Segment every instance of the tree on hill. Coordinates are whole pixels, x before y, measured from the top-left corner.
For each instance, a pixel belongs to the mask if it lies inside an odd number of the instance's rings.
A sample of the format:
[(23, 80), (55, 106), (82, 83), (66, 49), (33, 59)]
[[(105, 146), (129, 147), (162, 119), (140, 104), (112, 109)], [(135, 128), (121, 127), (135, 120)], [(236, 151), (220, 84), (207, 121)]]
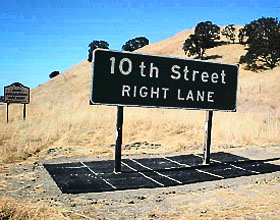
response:
[(147, 38), (143, 37), (138, 37), (133, 39), (132, 39), (128, 41), (122, 46), (122, 50), (126, 51), (130, 51), (131, 52), (143, 47), (149, 44), (149, 40)]
[(51, 78), (53, 78), (57, 76), (58, 74), (59, 76), (59, 71), (54, 71), (48, 76)]
[(205, 22), (200, 22), (195, 28), (194, 34), (191, 34), (185, 41), (183, 45), (183, 49), (186, 55), (191, 56), (197, 54), (199, 59), (203, 59), (206, 49), (213, 48), (216, 44), (215, 40), (221, 39), (220, 38), (220, 29), (217, 25), (213, 24), (212, 23), (211, 21), (207, 21)]
[(238, 35), (239, 43), (243, 45), (247, 44), (246, 43), (245, 37), (246, 33), (245, 35), (245, 29), (244, 28), (240, 28), (239, 31)]
[(253, 39), (253, 35), (255, 35), (258, 31), (258, 26), (260, 25), (257, 20), (255, 20), (251, 22), (250, 23), (245, 25), (244, 27), (239, 30), (239, 35), (238, 35), (240, 43), (245, 45), (246, 44), (250, 43)]
[(239, 31), (239, 41), (240, 41), (244, 44), (248, 44), (252, 42), (256, 37), (260, 37), (263, 35), (265, 38), (264, 34), (267, 34), (272, 30), (276, 28), (277, 30), (277, 26), (278, 20), (274, 18), (270, 17), (267, 18), (263, 17), (256, 20), (255, 20), (246, 25), (242, 28)]
[(207, 48), (204, 44), (203, 40), (198, 36), (194, 34), (191, 34), (185, 41), (183, 45), (183, 50), (184, 50), (186, 55), (188, 56), (192, 56), (197, 54), (198, 56), (198, 58), (203, 59), (203, 54), (204, 56), (205, 51)]
[(92, 54), (94, 50), (98, 48), (109, 49), (109, 43), (105, 41), (95, 41), (97, 40), (93, 41), (88, 45), (91, 48), (87, 51), (89, 52), (88, 59), (89, 62), (92, 62), (93, 56)]
[(246, 48), (247, 52), (245, 56), (241, 56), (240, 63), (246, 63), (249, 69), (255, 69), (263, 67), (272, 69), (278, 65), (280, 61), (280, 25), (279, 21), (275, 18), (270, 18), (272, 17), (266, 18), (263, 17), (259, 19), (254, 21), (244, 27), (245, 31), (245, 35), (249, 38), (246, 41), (248, 48)]
[(222, 36), (223, 35), (228, 39), (234, 43), (236, 35), (235, 32), (236, 29), (233, 24), (232, 24), (225, 26), (225, 27), (221, 32)]
[(209, 43), (213, 45), (214, 41), (220, 39), (220, 35), (219, 37), (220, 31), (220, 27), (214, 24), (210, 21), (205, 21), (207, 22), (200, 22), (195, 28), (194, 34), (201, 37), (202, 38), (204, 38), (204, 41)]

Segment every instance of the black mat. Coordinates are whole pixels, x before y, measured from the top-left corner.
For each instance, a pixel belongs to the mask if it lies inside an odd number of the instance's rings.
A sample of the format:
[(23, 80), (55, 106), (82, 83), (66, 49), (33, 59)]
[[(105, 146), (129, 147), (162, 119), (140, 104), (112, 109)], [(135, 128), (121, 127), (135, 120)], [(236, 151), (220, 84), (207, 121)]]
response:
[(136, 159), (122, 159), (122, 173), (114, 173), (114, 160), (104, 161), (81, 162), (57, 164), (44, 164), (44, 166), (51, 176), (59, 188), (63, 193), (79, 193), (98, 192), (120, 190), (144, 188), (166, 187), (206, 181), (210, 181), (245, 176), (255, 175), (280, 171), (280, 166), (269, 163), (280, 159), (276, 158), (264, 160), (254, 160), (227, 153), (211, 153), (211, 165), (206, 166), (202, 164), (202, 155), (184, 155), (171, 157)]

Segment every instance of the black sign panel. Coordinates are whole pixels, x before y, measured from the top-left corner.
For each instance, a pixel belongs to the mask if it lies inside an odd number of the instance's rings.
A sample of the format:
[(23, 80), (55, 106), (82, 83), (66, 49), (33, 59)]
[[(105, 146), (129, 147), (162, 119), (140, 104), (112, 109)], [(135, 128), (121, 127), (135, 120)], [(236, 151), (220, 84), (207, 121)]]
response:
[(193, 60), (137, 54), (135, 53), (121, 52), (98, 49), (94, 51), (92, 88), (91, 95), (91, 104), (101, 104), (131, 106), (158, 107), (213, 110), (236, 111), (236, 100), (238, 72), (238, 66), (236, 65), (215, 63)]
[(16, 103), (25, 104), (29, 104), (30, 100), (30, 88), (29, 88), (18, 82), (16, 82), (8, 86), (4, 87), (4, 102), (7, 103)]

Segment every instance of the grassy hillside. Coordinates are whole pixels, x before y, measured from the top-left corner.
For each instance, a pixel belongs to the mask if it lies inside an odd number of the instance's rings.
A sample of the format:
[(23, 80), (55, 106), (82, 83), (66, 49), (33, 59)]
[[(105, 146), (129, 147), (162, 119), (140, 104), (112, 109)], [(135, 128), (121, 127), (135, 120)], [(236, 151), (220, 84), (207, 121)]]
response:
[[(69, 156), (78, 155), (112, 156), (115, 133), (116, 107), (100, 106), (88, 106), (90, 89), (91, 63), (84, 61), (33, 90), (32, 91), (32, 100), (27, 109), (27, 121), (21, 121), (21, 105), (10, 105), (10, 124), (5, 124), (5, 108), (0, 109), (0, 162), (12, 162), (30, 157), (47, 157), (63, 155)], [(280, 68), (257, 73), (245, 70), (241, 65), (239, 75), (238, 108), (236, 113), (214, 112), (213, 143), (216, 149), (231, 147), (248, 147), (257, 145), (280, 144), (280, 138)], [(202, 152), (203, 132), (205, 112), (197, 111), (134, 108), (125, 108), (124, 129), (124, 154), (152, 153), (181, 151), (188, 152)], [(193, 30), (186, 30), (166, 40), (152, 44), (138, 50), (140, 53), (160, 55), (175, 57), (186, 57), (181, 49), (184, 41)], [(240, 56), (245, 53), (244, 46), (237, 44), (229, 44), (207, 50), (206, 55), (210, 57), (222, 56), (211, 61), (227, 63), (237, 63)]]

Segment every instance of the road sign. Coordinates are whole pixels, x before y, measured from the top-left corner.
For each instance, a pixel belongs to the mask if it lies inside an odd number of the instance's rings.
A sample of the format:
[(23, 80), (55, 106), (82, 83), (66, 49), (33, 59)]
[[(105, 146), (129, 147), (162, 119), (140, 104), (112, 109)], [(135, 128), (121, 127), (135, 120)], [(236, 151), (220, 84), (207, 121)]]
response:
[(7, 103), (14, 103), (25, 104), (29, 104), (30, 100), (30, 88), (29, 88), (18, 82), (16, 82), (8, 86), (4, 87), (4, 102)]
[(194, 60), (147, 55), (125, 52), (121, 52), (98, 49), (94, 51), (91, 99), (91, 104), (100, 104), (130, 106), (159, 107), (172, 108), (198, 109), (213, 110), (236, 111), (236, 99), (238, 75), (238, 65), (224, 64)]
[(210, 164), (210, 151), (213, 110), (236, 111), (237, 88), (238, 76), (238, 65), (216, 63), (193, 60), (139, 54), (135, 53), (112, 51), (101, 49), (94, 50), (93, 61), (93, 75), (92, 80), (90, 104), (118, 105), (118, 109), (116, 129), (115, 162), (115, 172), (121, 172), (121, 155), (122, 135), (123, 113), (123, 106), (132, 106), (155, 107), (174, 108), (195, 109), (208, 110), (205, 126), (204, 164)]

